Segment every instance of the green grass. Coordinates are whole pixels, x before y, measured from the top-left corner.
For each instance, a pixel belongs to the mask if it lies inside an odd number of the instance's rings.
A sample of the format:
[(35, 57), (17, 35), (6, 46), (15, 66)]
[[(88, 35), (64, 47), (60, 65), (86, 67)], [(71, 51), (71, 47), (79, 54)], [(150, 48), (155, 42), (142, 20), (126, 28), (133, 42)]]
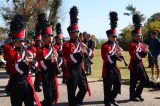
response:
[[(103, 62), (101, 56), (101, 51), (100, 49), (96, 49), (95, 51), (95, 55), (92, 61), (95, 63), (92, 65), (92, 75), (88, 77), (89, 79), (94, 80), (102, 80), (102, 68)], [(117, 63), (119, 67), (121, 72), (122, 82), (122, 83), (127, 84), (128, 84), (130, 78), (128, 77), (130, 77), (130, 73), (128, 67), (125, 67), (124, 63), (123, 61), (119, 62), (119, 60)], [(151, 73), (150, 68), (146, 68), (148, 67), (148, 62), (147, 58), (144, 58), (143, 60), (145, 68), (149, 76), (150, 79)], [(127, 52), (123, 52), (124, 57), (127, 63), (129, 64), (130, 58), (129, 53)]]

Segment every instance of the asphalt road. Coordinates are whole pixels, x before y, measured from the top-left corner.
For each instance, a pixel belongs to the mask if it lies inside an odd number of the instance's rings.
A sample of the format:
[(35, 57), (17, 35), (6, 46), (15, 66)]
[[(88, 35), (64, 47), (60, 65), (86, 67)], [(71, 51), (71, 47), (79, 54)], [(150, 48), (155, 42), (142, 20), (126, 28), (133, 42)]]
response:
[[(143, 93), (143, 98), (144, 96), (145, 100), (144, 102), (130, 102), (129, 99), (129, 86), (125, 85), (122, 85), (122, 91), (121, 95), (118, 95), (116, 99), (120, 106), (160, 106), (160, 92), (156, 90), (150, 89), (145, 89)], [(86, 106), (104, 106), (103, 99), (104, 98), (103, 93), (103, 85), (102, 81), (89, 81), (89, 82), (91, 88), (92, 96), (90, 97), (88, 96), (88, 92), (84, 99), (84, 101), (83, 105)], [(0, 71), (0, 106), (11, 106), (10, 103), (10, 98), (5, 94), (4, 90), (8, 80), (8, 75), (4, 72), (6, 71)], [(67, 90), (66, 85), (61, 83), (61, 78), (59, 78), (59, 92), (60, 94), (58, 102), (55, 106), (67, 106), (67, 100), (68, 102), (67, 95)], [(43, 100), (43, 96), (42, 92), (36, 94), (38, 94), (40, 100)], [(34, 81), (34, 76), (33, 79)]]

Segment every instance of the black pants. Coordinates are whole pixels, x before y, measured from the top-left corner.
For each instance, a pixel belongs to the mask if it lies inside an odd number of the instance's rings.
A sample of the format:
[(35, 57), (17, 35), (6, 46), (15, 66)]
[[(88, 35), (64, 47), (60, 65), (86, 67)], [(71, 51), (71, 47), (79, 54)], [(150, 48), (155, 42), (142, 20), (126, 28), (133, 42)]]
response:
[(65, 71), (66, 64), (64, 62), (62, 66), (61, 66), (63, 74), (63, 77), (62, 82), (66, 82)]
[(35, 79), (34, 84), (35, 90), (40, 89), (41, 81), (40, 82), (39, 78), (41, 74), (40, 72), (37, 72), (35, 76)]
[(11, 92), (10, 93), (11, 105), (14, 106), (22, 106), (23, 101), (25, 105), (26, 106), (34, 106), (34, 101), (33, 92), (31, 86), (30, 86), (28, 81), (27, 78), (23, 78), (20, 76), (11, 76), (10, 85), (11, 88), (10, 89)]
[(55, 81), (53, 75), (51, 75), (51, 74), (46, 71), (48, 70), (43, 70), (42, 73), (42, 85), (44, 98), (43, 102), (43, 106), (53, 106), (51, 105), (55, 102), (56, 96), (56, 90)]
[[(133, 70), (130, 71), (130, 98), (133, 98), (141, 96), (142, 92), (146, 82), (147, 82), (147, 76), (146, 76), (144, 68), (140, 65), (135, 65)], [(138, 83), (139, 80), (139, 85)]]
[[(79, 66), (74, 66), (73, 64), (73, 68), (71, 65), (70, 76), (71, 77), (67, 78), (67, 86), (68, 96), (69, 106), (77, 106), (77, 104), (81, 104), (82, 103), (86, 93), (88, 89), (87, 83), (85, 75), (85, 73), (81, 71), (83, 71), (81, 65)], [(76, 90), (78, 86), (79, 90), (76, 96)]]
[(103, 78), (104, 95), (104, 103), (107, 104), (111, 102), (113, 99), (114, 101), (116, 97), (121, 91), (121, 78), (120, 73), (115, 64), (112, 64), (111, 66), (111, 64), (107, 62), (105, 65), (106, 69), (105, 67), (106, 71), (106, 77)]
[(103, 79), (104, 95), (104, 100), (105, 104), (108, 104), (109, 103), (116, 98), (116, 96), (120, 93), (121, 87), (121, 80), (120, 75), (116, 74), (116, 75), (109, 74), (111, 75), (108, 75), (104, 78)]

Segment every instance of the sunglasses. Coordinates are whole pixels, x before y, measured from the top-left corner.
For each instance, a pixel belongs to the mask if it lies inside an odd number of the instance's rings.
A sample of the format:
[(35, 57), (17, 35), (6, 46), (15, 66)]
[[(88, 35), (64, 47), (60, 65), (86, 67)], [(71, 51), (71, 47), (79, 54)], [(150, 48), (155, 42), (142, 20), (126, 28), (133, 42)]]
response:
[(117, 36), (112, 36), (113, 38), (117, 38)]
[(153, 32), (152, 35), (157, 35), (158, 33)]
[(136, 37), (141, 37), (143, 35), (135, 34)]

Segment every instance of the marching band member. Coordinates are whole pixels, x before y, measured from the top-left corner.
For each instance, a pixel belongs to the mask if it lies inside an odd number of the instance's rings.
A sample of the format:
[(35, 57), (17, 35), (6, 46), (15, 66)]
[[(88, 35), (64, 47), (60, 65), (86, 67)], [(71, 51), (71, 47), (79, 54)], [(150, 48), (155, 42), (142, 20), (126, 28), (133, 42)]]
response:
[[(73, 6), (70, 11), (70, 13), (71, 25), (67, 28), (70, 38), (70, 40), (64, 43), (63, 48), (63, 54), (66, 61), (66, 66), (65, 75), (67, 80), (67, 84), (68, 98), (69, 106), (77, 106), (77, 104), (82, 104), (84, 98), (87, 91), (88, 90), (89, 92), (89, 96), (90, 94), (91, 96), (89, 87), (87, 81), (87, 80), (84, 69), (83, 58), (84, 55), (87, 54), (87, 50), (82, 47), (82, 42), (79, 42), (79, 38), (78, 20), (77, 16), (78, 14), (78, 10), (76, 6)], [(79, 89), (79, 90), (76, 96), (76, 92), (77, 86)]]
[(24, 46), (25, 36), (25, 28), (24, 30), (25, 24), (23, 18), (21, 15), (18, 14), (14, 16), (11, 22), (10, 29), (14, 44), (13, 44), (14, 46), (12, 50), (10, 50), (9, 55), (8, 53), (10, 59), (8, 59), (9, 63), (11, 63), (10, 68), (9, 66), (10, 80), (10, 91), (11, 105), (14, 106), (22, 106), (23, 101), (25, 105), (26, 106), (34, 106), (34, 100), (35, 100), (38, 106), (41, 106), (40, 101), (39, 101), (34, 89), (33, 85), (32, 80), (29, 73), (30, 69), (29, 65), (33, 60), (33, 53), (25, 48)]
[[(10, 58), (8, 57), (9, 55), (8, 56), (9, 51), (13, 49), (13, 42), (11, 33), (9, 33), (8, 38), (7, 40), (9, 41), (5, 43), (3, 47), (3, 57), (6, 62), (6, 72), (10, 75), (9, 71), (10, 73), (9, 69), (10, 64), (11, 65), (8, 60)], [(5, 90), (8, 96), (10, 95), (10, 79), (9, 79), (6, 87)]]
[(104, 43), (101, 47), (101, 56), (103, 60), (103, 66), (102, 75), (103, 79), (104, 93), (104, 100), (105, 106), (111, 106), (111, 104), (118, 106), (117, 102), (115, 100), (116, 96), (120, 93), (121, 85), (121, 76), (120, 71), (116, 63), (117, 60), (121, 61), (123, 56), (122, 57), (121, 51), (120, 53), (118, 49), (117, 51), (117, 47), (119, 47), (116, 42), (117, 34), (116, 35), (116, 30), (118, 18), (118, 14), (115, 12), (110, 12), (110, 21), (111, 29), (106, 31), (108, 39), (108, 41)]
[(35, 68), (35, 78), (34, 85), (35, 89), (37, 92), (41, 92), (41, 87), (40, 89), (41, 81), (41, 73), (39, 65), (37, 61), (36, 56), (37, 50), (41, 47), (41, 43), (42, 37), (41, 39), (41, 34), (36, 34), (34, 38), (35, 44), (34, 46), (36, 51), (35, 54), (35, 60), (36, 62), (34, 70)]
[[(139, 15), (138, 14), (134, 14), (132, 19), (133, 19), (134, 28), (135, 28), (132, 32), (133, 41), (129, 44), (128, 49), (130, 56), (131, 57), (129, 66), (130, 72), (130, 100), (133, 101), (144, 101), (144, 98), (140, 95), (142, 95), (142, 93), (144, 86), (147, 81), (147, 76), (145, 72), (145, 69), (143, 65), (142, 58), (146, 56), (148, 51), (149, 51), (148, 48), (145, 48), (144, 44), (143, 44), (139, 41), (142, 39), (140, 39), (142, 35), (141, 31), (140, 27), (141, 29), (141, 20)], [(140, 81), (139, 83), (138, 85), (138, 81)]]
[(57, 36), (55, 36), (56, 43), (54, 45), (54, 49), (55, 47), (58, 53), (58, 63), (59, 71), (60, 69), (63, 73), (63, 78), (62, 83), (66, 83), (66, 79), (64, 75), (66, 63), (64, 59), (63, 54), (62, 48), (64, 39), (62, 35), (61, 29), (61, 25), (62, 24), (58, 23), (57, 22), (56, 29)]
[[(58, 97), (58, 89), (57, 72), (57, 55), (58, 57), (57, 50), (53, 47), (52, 42), (53, 44), (53, 39), (52, 26), (50, 25), (48, 20), (47, 20), (45, 15), (42, 16), (44, 16), (39, 24), (42, 29), (41, 36), (42, 34), (43, 46), (41, 47), (37, 50), (37, 59), (39, 62), (41, 69), (41, 76), (43, 92), (44, 96), (44, 100), (42, 101), (42, 105), (45, 106), (52, 106), (53, 103), (57, 103)], [(44, 14), (43, 12), (42, 14)]]
[[(41, 30), (42, 30), (39, 24), (41, 21), (42, 19), (43, 21), (44, 15), (45, 14), (39, 14), (37, 20), (37, 22), (35, 28), (36, 28), (35, 31), (34, 42), (36, 43), (32, 46), (34, 46), (35, 55), (36, 61), (37, 61), (37, 55), (36, 57), (37, 53), (37, 50), (41, 47), (42, 43), (42, 41)], [(36, 63), (36, 64), (35, 67), (36, 65), (35, 70), (35, 78), (34, 85), (35, 89), (37, 92), (41, 92), (41, 87), (40, 89), (41, 81), (41, 73), (39, 61), (37, 65), (37, 62)]]

